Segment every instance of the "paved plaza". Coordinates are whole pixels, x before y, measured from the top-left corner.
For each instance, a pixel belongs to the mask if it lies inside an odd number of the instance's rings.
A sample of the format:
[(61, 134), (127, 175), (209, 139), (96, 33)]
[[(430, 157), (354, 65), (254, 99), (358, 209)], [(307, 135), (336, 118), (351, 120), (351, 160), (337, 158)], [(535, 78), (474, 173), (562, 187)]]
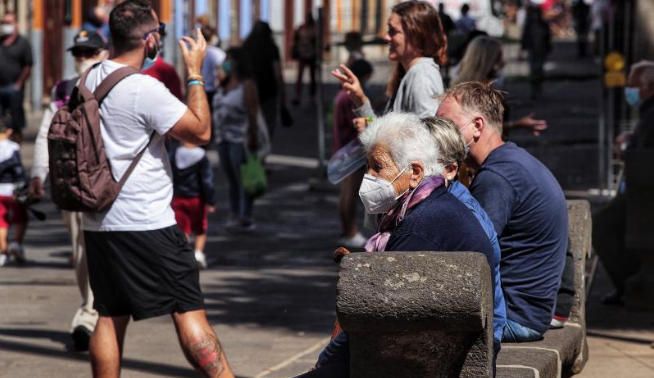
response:
[[(331, 259), (340, 231), (337, 213), (337, 193), (334, 187), (319, 184), (323, 177), (317, 169), (315, 107), (307, 101), (293, 110), (296, 121), (294, 127), (275, 130), (273, 155), (269, 161), (269, 190), (255, 205), (256, 232), (238, 235), (230, 234), (223, 230), (227, 215), (226, 179), (217, 169), (218, 211), (210, 216), (207, 255), (210, 266), (200, 274), (210, 322), (214, 325), (238, 377), (290, 377), (310, 369), (328, 338), (335, 316), (335, 290), (338, 267)], [(80, 301), (74, 274), (69, 262), (71, 251), (67, 234), (57, 210), (48, 200), (36, 207), (46, 212), (49, 218), (45, 222), (32, 221), (26, 238), (27, 264), (0, 268), (0, 377), (89, 377), (88, 353), (71, 352), (70, 321)], [(598, 81), (590, 78), (575, 78), (573, 72), (546, 83), (544, 102), (518, 101), (512, 110), (515, 117), (533, 112), (549, 121), (549, 130), (539, 138), (520, 130), (511, 136), (539, 157), (553, 170), (565, 189), (575, 193), (595, 186), (597, 171), (596, 125)], [(643, 311), (602, 306), (598, 299), (611, 288), (601, 268), (593, 284), (588, 310), (590, 359), (581, 377), (654, 377), (654, 315)], [(128, 326), (123, 369), (123, 377), (196, 376), (182, 355), (170, 317), (159, 318), (132, 323)], [(22, 154), (28, 167), (31, 163), (32, 143), (40, 117), (33, 114)], [(388, 68), (377, 64), (372, 89), (379, 93)], [(515, 79), (508, 87), (514, 96), (527, 95), (527, 82)], [(333, 98), (337, 86), (330, 84), (325, 89), (326, 98)]]

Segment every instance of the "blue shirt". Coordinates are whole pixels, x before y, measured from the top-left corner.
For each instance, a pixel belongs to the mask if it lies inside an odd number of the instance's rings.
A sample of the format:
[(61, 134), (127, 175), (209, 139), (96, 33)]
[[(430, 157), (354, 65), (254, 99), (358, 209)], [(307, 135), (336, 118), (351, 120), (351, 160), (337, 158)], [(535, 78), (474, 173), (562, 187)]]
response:
[(508, 318), (524, 326), (543, 333), (549, 328), (563, 271), (568, 240), (567, 206), (562, 189), (550, 171), (539, 161), (523, 149), (512, 143), (506, 143), (491, 152), (477, 174), (470, 188), (472, 195), (477, 199), (492, 221), (500, 242), (501, 252), (500, 271)]
[(469, 209), (482, 227), (490, 242), (493, 250), (492, 259), (489, 260), (492, 275), (494, 292), (494, 315), (493, 319), (494, 337), (496, 344), (501, 341), (504, 328), (506, 321), (506, 305), (501, 284), (500, 264), (501, 251), (497, 235), (492, 222), (477, 200), (473, 197), (468, 189), (458, 181), (453, 181), (448, 188), (449, 193), (455, 197)]

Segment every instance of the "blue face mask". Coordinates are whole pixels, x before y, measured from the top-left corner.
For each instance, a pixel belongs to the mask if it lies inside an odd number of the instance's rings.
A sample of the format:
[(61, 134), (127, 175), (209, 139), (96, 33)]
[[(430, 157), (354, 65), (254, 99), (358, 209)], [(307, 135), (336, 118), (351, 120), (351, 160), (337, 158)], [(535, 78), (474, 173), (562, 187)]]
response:
[(221, 68), (227, 77), (231, 75), (232, 69), (232, 64), (230, 60), (226, 60), (222, 63)]
[(631, 106), (635, 107), (639, 105), (640, 101), (640, 91), (638, 87), (625, 87), (624, 89), (625, 99), (627, 103)]
[(143, 63), (142, 70), (143, 71), (144, 71), (152, 67), (155, 63), (158, 57), (159, 53), (159, 49), (158, 48), (153, 50), (153, 52), (147, 52), (146, 50), (146, 55)]

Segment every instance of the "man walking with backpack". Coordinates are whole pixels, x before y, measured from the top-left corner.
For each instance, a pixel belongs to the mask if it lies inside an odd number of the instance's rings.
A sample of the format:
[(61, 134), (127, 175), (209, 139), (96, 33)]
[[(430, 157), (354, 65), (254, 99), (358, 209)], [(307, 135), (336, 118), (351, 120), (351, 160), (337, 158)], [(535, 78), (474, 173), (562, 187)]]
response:
[[(158, 18), (147, 0), (127, 0), (116, 6), (110, 14), (110, 28), (113, 46), (112, 56), (84, 74), (68, 108), (56, 115), (49, 132), (53, 197), (59, 206), (84, 209), (84, 229), (91, 286), (95, 295), (94, 307), (100, 316), (90, 342), (90, 356), (94, 377), (119, 377), (124, 334), (131, 316), (135, 321), (171, 313), (184, 355), (199, 372), (208, 377), (233, 377), (232, 372), (217, 336), (207, 320), (196, 261), (183, 233), (177, 228), (174, 215), (170, 205), (173, 193), (170, 168), (164, 144), (165, 136), (196, 144), (207, 144), (210, 134), (210, 116), (200, 71), (207, 43), (199, 32), (195, 38), (183, 37), (180, 46), (187, 71), (187, 105), (183, 104), (155, 79), (137, 72), (153, 63), (158, 54), (159, 36), (165, 25), (158, 22)], [(76, 141), (76, 154), (61, 153), (67, 146), (56, 139), (65, 130), (72, 130), (70, 116), (91, 127), (78, 129), (81, 140)], [(77, 156), (77, 162), (62, 163), (68, 156)], [(99, 117), (99, 134), (93, 126)], [(109, 180), (104, 175), (108, 168), (111, 174)], [(80, 153), (86, 156), (86, 161), (80, 161)], [(86, 169), (96, 163), (99, 169)], [(66, 186), (80, 189), (67, 191)], [(75, 170), (74, 177), (65, 176)], [(87, 153), (94, 148), (95, 154)]]

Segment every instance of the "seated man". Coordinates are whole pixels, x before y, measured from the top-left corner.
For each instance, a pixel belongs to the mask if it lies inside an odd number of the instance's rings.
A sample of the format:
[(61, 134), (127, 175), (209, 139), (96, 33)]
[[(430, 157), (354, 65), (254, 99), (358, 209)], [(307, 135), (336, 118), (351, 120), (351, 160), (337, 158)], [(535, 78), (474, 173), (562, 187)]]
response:
[(499, 236), (502, 253), (500, 268), (501, 280), (507, 307), (507, 319), (502, 341), (514, 342), (539, 340), (550, 325), (564, 266), (568, 239), (567, 207), (562, 189), (550, 171), (540, 162), (526, 151), (512, 143), (506, 143), (501, 139), (503, 110), (501, 93), (487, 84), (467, 81), (446, 91), (436, 115), (452, 120), (462, 133), (465, 142), (469, 147), (468, 162), (479, 169), (469, 189), (490, 217)]
[[(447, 190), (443, 176), (444, 168), (440, 161), (438, 148), (428, 129), (415, 114), (391, 113), (378, 119), (359, 136), (368, 154), (368, 172), (364, 177), (359, 194), (368, 214), (377, 214), (379, 218), (378, 232), (366, 242), (366, 250), (370, 252), (381, 251), (477, 251), (485, 255), (493, 271), (498, 262), (493, 256), (493, 248), (483, 229), (471, 211)], [(341, 332), (319, 357), (316, 371), (306, 376), (326, 376), (337, 377), (348, 376), (347, 336)]]
[[(599, 211), (593, 218), (593, 245), (601, 259), (613, 283), (615, 290), (602, 299), (605, 304), (621, 305), (627, 278), (636, 273), (641, 265), (641, 262), (634, 250), (627, 249), (625, 244), (626, 228), (626, 192), (630, 188), (622, 186), (620, 192), (607, 206)], [(639, 109), (639, 121), (632, 133), (622, 133), (617, 140), (617, 144), (626, 145), (626, 152), (654, 148), (654, 61), (644, 61), (636, 64), (631, 67), (625, 92), (625, 99), (630, 105)]]

